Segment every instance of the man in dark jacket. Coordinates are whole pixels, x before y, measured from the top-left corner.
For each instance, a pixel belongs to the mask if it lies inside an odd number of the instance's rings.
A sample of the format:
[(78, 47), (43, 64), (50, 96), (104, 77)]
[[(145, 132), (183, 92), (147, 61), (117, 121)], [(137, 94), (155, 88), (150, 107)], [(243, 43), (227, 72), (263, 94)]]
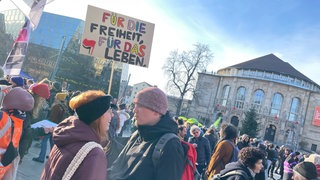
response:
[(248, 135), (247, 134), (243, 134), (241, 137), (241, 142), (240, 140), (237, 144), (237, 146), (239, 149), (240, 150), (245, 147), (249, 147), (250, 146), (249, 142), (250, 144), (250, 139)]
[(182, 175), (185, 163), (183, 150), (179, 138), (174, 138), (168, 141), (162, 150), (161, 157), (156, 164), (153, 163), (152, 156), (155, 146), (162, 135), (169, 133), (177, 133), (178, 129), (177, 125), (170, 116), (168, 110), (168, 103), (166, 95), (159, 88), (153, 87), (149, 87), (139, 92), (134, 100), (135, 105), (134, 116), (136, 120), (135, 123), (138, 129), (131, 137), (121, 153), (110, 169), (108, 169), (108, 175), (107, 179), (114, 180), (139, 180), (161, 180), (165, 179), (176, 180), (181, 180)]
[(203, 170), (206, 168), (210, 161), (211, 153), (209, 142), (206, 137), (200, 136), (200, 132), (201, 132), (199, 127), (195, 125), (193, 125), (190, 130), (190, 134), (191, 133), (193, 137), (189, 139), (189, 143), (193, 145), (194, 148), (195, 146), (197, 153), (197, 169), (200, 174), (202, 174)]

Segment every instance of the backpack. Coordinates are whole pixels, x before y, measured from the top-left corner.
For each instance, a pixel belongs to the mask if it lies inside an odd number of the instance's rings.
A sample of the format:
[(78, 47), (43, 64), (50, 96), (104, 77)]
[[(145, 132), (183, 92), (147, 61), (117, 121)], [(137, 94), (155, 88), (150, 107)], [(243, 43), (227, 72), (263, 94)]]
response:
[[(197, 156), (196, 149), (189, 143), (184, 141), (180, 141), (182, 146), (184, 150), (185, 160), (186, 158), (185, 166), (183, 171), (182, 180), (198, 180), (200, 177), (200, 175), (196, 168), (196, 164)], [(176, 138), (180, 140), (178, 136), (176, 134), (172, 133), (167, 133), (163, 135), (162, 135), (156, 145), (152, 155), (152, 159), (154, 166), (156, 166), (161, 157), (163, 149), (168, 141), (171, 139)]]
[(233, 146), (233, 152), (232, 156), (228, 163), (234, 162), (238, 161), (238, 158), (239, 150), (237, 146), (234, 146), (234, 144), (229, 140), (225, 140), (228, 142)]
[(231, 176), (234, 175), (239, 175), (245, 178), (245, 179), (249, 179), (248, 175), (243, 171), (241, 170), (233, 170), (223, 175), (219, 174), (214, 175), (211, 179), (212, 180), (222, 180), (226, 179)]

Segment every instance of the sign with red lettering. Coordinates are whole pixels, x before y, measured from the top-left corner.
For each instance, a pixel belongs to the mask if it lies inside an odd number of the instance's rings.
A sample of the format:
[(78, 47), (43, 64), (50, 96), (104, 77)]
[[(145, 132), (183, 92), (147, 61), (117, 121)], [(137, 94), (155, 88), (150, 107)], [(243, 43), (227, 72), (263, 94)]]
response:
[(316, 106), (315, 108), (313, 120), (312, 124), (316, 126), (320, 126), (320, 106)]
[(85, 26), (80, 49), (80, 53), (83, 54), (107, 59), (129, 64), (144, 67), (148, 67), (149, 65), (154, 29), (154, 24), (117, 13), (95, 7), (89, 5), (87, 11)]

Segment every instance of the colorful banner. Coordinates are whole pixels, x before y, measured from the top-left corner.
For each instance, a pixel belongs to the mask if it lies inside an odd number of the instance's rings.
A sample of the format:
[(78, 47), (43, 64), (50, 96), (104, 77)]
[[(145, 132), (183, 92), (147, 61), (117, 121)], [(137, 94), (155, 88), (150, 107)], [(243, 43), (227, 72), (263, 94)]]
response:
[(82, 45), (80, 48), (80, 53), (86, 55), (103, 58), (120, 62), (143, 67), (149, 67), (151, 49), (154, 30), (154, 24), (120, 14), (88, 5), (86, 20), (82, 41)]
[(24, 25), (18, 36), (15, 41), (12, 49), (3, 67), (3, 69), (6, 75), (19, 75), (25, 58), (27, 52), (27, 48), (30, 34), (31, 29), (30, 26), (30, 22), (31, 21), (27, 20)]
[(316, 106), (315, 108), (313, 120), (312, 124), (316, 126), (320, 126), (320, 106)]

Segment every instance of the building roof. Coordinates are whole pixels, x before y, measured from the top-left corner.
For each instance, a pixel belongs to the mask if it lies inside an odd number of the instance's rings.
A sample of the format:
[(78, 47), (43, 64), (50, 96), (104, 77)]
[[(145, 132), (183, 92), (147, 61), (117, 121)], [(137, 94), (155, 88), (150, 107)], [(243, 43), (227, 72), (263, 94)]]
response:
[(153, 86), (148, 83), (144, 81), (142, 82), (140, 82), (133, 85), (134, 86), (141, 85), (139, 84), (144, 84), (151, 87)]
[(253, 59), (248, 61), (224, 68), (225, 69), (235, 68), (238, 69), (246, 69), (264, 71), (277, 73), (285, 75), (289, 75), (289, 76), (298, 78), (308, 82), (315, 83), (310, 79), (303, 74), (301, 73), (292, 66), (289, 63), (285, 62), (273, 54), (269, 54), (264, 56)]

